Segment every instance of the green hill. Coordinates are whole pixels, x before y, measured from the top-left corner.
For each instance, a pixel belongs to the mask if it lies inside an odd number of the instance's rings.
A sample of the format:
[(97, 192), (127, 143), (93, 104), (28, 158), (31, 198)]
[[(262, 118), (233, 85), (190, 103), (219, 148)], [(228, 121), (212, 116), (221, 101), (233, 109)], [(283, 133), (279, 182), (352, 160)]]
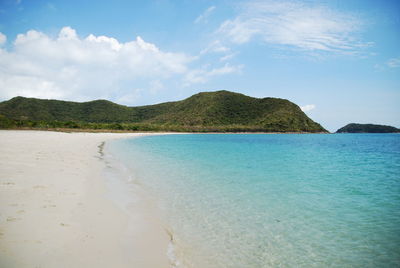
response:
[(199, 93), (181, 101), (163, 103), (154, 105), (131, 107), (120, 105), (104, 100), (99, 100), (81, 103), (65, 101), (36, 99), (32, 98), (16, 97), (0, 103), (0, 115), (4, 116), (3, 120), (12, 120), (17, 126), (31, 124), (34, 128), (38, 123), (52, 127), (109, 128), (113, 124), (114, 128), (118, 125), (117, 129), (144, 130), (204, 131), (252, 131), (275, 132), (326, 132), (326, 130), (306, 116), (297, 105), (287, 100), (276, 98), (255, 98), (227, 91)]
[(361, 124), (351, 123), (339, 129), (338, 129), (336, 133), (396, 133), (400, 132), (400, 129), (396, 128), (392, 126), (383, 125), (369, 124)]

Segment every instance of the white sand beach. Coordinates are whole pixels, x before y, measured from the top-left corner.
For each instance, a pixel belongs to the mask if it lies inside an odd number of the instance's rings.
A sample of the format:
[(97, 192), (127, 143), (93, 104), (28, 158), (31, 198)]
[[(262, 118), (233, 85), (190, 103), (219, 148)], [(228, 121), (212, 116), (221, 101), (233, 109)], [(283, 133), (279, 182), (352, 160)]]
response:
[(130, 205), (129, 210), (123, 209), (112, 199), (103, 173), (106, 163), (99, 158), (99, 145), (104, 141), (125, 137), (132, 137), (145, 134), (122, 133), (67, 133), (43, 131), (0, 131), (0, 267), (137, 267), (144, 268), (171, 267), (166, 253), (170, 238), (162, 225), (147, 207), (143, 200)]

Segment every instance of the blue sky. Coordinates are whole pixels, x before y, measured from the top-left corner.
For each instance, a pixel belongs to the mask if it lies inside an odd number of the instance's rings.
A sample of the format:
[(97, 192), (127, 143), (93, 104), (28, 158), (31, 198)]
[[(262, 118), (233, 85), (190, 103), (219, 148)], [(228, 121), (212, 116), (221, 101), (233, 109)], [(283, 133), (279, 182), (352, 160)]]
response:
[(83, 101), (101, 98), (132, 106), (149, 104), (182, 99), (201, 91), (229, 90), (256, 97), (278, 97), (288, 99), (299, 105), (313, 119), (332, 131), (350, 122), (387, 124), (400, 127), (400, 1), (392, 0), (268, 1), (183, 1), (56, 1), (0, 0), (0, 101), (19, 95), (33, 97)]

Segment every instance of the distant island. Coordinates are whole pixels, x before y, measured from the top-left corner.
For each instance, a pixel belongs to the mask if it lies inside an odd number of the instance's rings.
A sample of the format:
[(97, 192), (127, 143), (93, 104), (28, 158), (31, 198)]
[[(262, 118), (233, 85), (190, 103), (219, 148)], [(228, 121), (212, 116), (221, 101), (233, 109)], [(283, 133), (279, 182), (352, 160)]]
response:
[(319, 124), (310, 119), (297, 105), (285, 99), (273, 98), (254, 98), (242, 94), (226, 91), (217, 91), (215, 92), (202, 92), (180, 101), (145, 106), (131, 107), (121, 105), (105, 100), (98, 100), (82, 103), (66, 101), (18, 97), (0, 103), (0, 128), (61, 128), (119, 130), (134, 131), (177, 131), (200, 132), (289, 132), (326, 133), (327, 131)]
[(337, 130), (336, 133), (399, 133), (400, 129), (396, 128), (396, 127), (384, 125), (370, 124), (363, 124), (351, 123)]

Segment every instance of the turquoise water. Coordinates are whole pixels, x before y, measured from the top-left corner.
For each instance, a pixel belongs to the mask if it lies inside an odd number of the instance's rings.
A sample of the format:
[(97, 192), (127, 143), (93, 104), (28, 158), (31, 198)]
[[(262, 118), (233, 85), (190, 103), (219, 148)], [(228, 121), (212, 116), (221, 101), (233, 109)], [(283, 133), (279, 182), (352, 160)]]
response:
[(170, 230), (174, 234), (175, 254), (179, 262), (177, 267), (400, 267), (400, 134), (303, 134), (299, 135), (291, 134), (266, 135), (260, 134), (189, 134), (184, 135), (149, 136), (140, 138), (114, 141), (109, 147), (130, 170), (132, 179), (156, 198)]

